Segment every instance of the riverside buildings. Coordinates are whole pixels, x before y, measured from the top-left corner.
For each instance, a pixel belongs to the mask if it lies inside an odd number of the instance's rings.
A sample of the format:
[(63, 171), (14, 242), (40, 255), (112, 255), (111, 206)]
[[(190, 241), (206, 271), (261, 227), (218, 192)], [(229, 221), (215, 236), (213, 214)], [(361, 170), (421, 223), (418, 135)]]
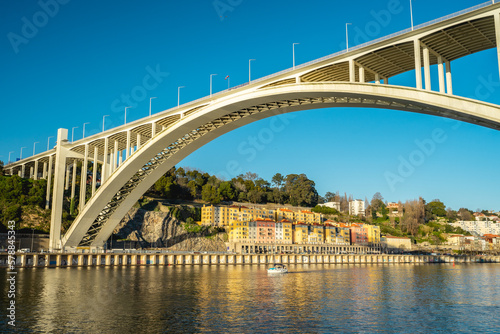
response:
[(202, 218), (201, 223), (205, 225), (224, 227), (228, 233), (228, 241), (234, 243), (269, 244), (289, 245), (293, 244), (308, 245), (347, 245), (374, 246), (380, 244), (380, 228), (374, 225), (353, 223), (348, 225), (331, 220), (324, 221), (322, 214), (312, 212), (308, 210), (293, 210), (286, 208), (270, 209), (258, 207), (234, 206), (203, 206), (201, 214)]

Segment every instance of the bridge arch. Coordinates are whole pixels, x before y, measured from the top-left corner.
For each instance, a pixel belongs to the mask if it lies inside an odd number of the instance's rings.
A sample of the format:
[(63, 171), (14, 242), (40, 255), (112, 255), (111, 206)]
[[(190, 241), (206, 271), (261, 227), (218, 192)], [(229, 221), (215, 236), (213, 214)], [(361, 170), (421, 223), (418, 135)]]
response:
[(489, 103), (451, 95), (407, 87), (366, 83), (325, 82), (287, 84), (258, 89), (252, 92), (231, 95), (213, 102), (178, 120), (142, 146), (117, 169), (96, 192), (77, 217), (61, 241), (61, 247), (74, 247), (80, 245), (102, 247), (120, 221), (141, 196), (163, 175), (172, 167), (194, 151), (216, 138), (235, 129), (268, 117), (291, 112), (311, 109), (341, 107), (361, 107), (389, 109), (426, 114), (445, 117), (500, 130), (500, 107)]

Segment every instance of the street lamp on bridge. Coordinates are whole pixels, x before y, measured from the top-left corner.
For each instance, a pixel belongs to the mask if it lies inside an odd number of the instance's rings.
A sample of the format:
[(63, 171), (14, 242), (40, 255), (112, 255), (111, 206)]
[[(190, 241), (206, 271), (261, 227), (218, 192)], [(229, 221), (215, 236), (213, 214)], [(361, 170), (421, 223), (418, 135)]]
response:
[(295, 69), (295, 45), (299, 45), (301, 43), (294, 43), (292, 44), (293, 58), (293, 69)]
[(72, 142), (74, 142), (74, 129), (79, 128), (77, 127), (72, 127), (72, 135), (71, 139), (72, 137)]
[(33, 157), (35, 154), (35, 148), (37, 143), (40, 143), (38, 142), (34, 142), (33, 149)]
[(82, 138), (85, 138), (85, 126), (86, 124), (90, 124), (90, 122), (87, 122), (83, 124), (83, 131)]
[(103, 118), (102, 128), (102, 132), (104, 132), (105, 128), (105, 117), (111, 116), (109, 115), (104, 115)]
[(413, 32), (414, 28), (413, 21), (412, 4), (412, 1), (410, 0), (410, 8), (411, 24), (411, 29)]
[(218, 74), (211, 74), (210, 77), (210, 97), (212, 97), (212, 77)]
[(347, 53), (349, 51), (348, 36), (348, 25), (352, 25), (352, 23), (346, 23), (346, 49)]
[(47, 152), (49, 150), (50, 144), (50, 139), (53, 138), (54, 138), (54, 136), (50, 136), (48, 137), (47, 146)]
[(152, 99), (158, 98), (156, 97), (150, 97), (149, 110), (149, 115), (151, 118), (151, 103)]
[(21, 147), (20, 156), (20, 160), (22, 160), (22, 153), (24, 148), (27, 148), (25, 147)]
[(130, 106), (126, 107), (125, 108), (125, 113), (124, 120), (124, 124), (126, 124), (127, 119), (126, 115), (127, 117), (127, 109), (129, 108), (133, 108)]
[(181, 106), (180, 105), (180, 90), (181, 88), (185, 88), (185, 86), (179, 86), (178, 89), (178, 102), (177, 107)]
[(11, 159), (10, 161), (11, 157), (11, 153), (15, 153), (15, 151), (11, 151), (10, 153), (9, 151), (8, 163), (10, 163)]
[(255, 61), (257, 59), (249, 59), (249, 85), (251, 81), (251, 61)]

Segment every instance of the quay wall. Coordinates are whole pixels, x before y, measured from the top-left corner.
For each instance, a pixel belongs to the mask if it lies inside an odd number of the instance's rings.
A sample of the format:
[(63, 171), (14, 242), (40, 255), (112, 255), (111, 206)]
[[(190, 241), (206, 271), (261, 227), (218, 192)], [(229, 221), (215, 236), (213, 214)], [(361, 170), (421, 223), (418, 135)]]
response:
[[(146, 266), (185, 265), (243, 265), (280, 263), (287, 264), (392, 264), (407, 263), (411, 264), (432, 263), (500, 263), (500, 256), (468, 256), (422, 255), (362, 254), (337, 255), (329, 254), (291, 254), (283, 255), (261, 254), (200, 254), (186, 253), (182, 254), (156, 253), (57, 253), (48, 254), (24, 253), (15, 255), (15, 267), (78, 267), (101, 266), (133, 266), (142, 265)], [(0, 267), (7, 267), (9, 263), (8, 254), (0, 254)]]

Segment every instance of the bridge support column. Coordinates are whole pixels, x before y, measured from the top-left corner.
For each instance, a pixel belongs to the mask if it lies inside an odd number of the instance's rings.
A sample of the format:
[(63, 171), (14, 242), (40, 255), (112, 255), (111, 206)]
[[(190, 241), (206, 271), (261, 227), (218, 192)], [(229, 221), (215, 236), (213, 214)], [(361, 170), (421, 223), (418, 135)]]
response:
[(21, 169), (21, 177), (24, 178), (25, 176), (25, 164), (22, 164)]
[(64, 189), (67, 190), (69, 189), (69, 179), (70, 169), (70, 165), (67, 165), (66, 167), (65, 178), (65, 182)]
[(107, 174), (109, 169), (108, 160), (108, 138), (107, 136), (104, 140), (103, 158), (103, 162), (101, 172), (101, 185), (104, 183), (107, 178)]
[(94, 148), (93, 162), (93, 166), (92, 171), (93, 169), (92, 186), (92, 196), (93, 196), (96, 190), (97, 177), (98, 161), (98, 148), (96, 145)]
[(70, 214), (73, 215), (74, 213), (74, 202), (76, 186), (76, 182), (77, 166), (77, 160), (75, 159), (73, 160), (72, 175), (71, 189), (70, 208)]
[(425, 89), (430, 91), (431, 89), (431, 85), (430, 66), (430, 61), (429, 48), (426, 46), (425, 45), (423, 49), (424, 67), (425, 87)]
[(44, 162), (43, 165), (42, 177), (43, 179), (47, 179), (47, 162)]
[(119, 141), (115, 140), (114, 145), (114, 159), (112, 165), (112, 171), (114, 172), (116, 169), (119, 155), (120, 155), (119, 149), (118, 142)]
[(376, 84), (380, 84), (380, 76), (377, 72), (375, 75), (375, 82)]
[(141, 134), (139, 133), (137, 133), (136, 146), (136, 151), (140, 148), (141, 144)]
[(153, 121), (153, 123), (150, 124), (152, 124), (152, 128), (151, 137), (153, 138), (156, 134), (156, 125)]
[(497, 49), (497, 56), (499, 71), (499, 79), (500, 77), (500, 12), (496, 12), (494, 16), (495, 28), (496, 41)]
[(34, 174), (34, 170), (33, 166), (31, 167), (30, 168), (30, 172), (29, 177), (30, 179), (35, 177), (33, 176)]
[(87, 174), (88, 154), (89, 148), (88, 144), (85, 144), (84, 155), (84, 159), (82, 164), (81, 173), (80, 191), (79, 202), (79, 211), (82, 212), (85, 205), (86, 199), (86, 188)]
[(125, 159), (129, 159), (128, 158), (130, 154), (131, 146), (131, 131), (129, 130), (127, 131), (126, 148), (126, 152)]
[(365, 68), (361, 66), (359, 66), (359, 81), (360, 83), (364, 83), (365, 81)]
[(51, 209), (50, 239), (49, 246), (50, 250), (59, 249), (61, 248), (60, 242), (61, 236), (62, 209), (63, 205), (64, 186), (66, 167), (66, 162), (67, 150), (63, 145), (67, 143), (68, 129), (59, 128), (58, 131), (56, 147), (56, 158), (54, 176), (53, 197)]
[(34, 171), (34, 178), (32, 179), (37, 180), (38, 180), (38, 166), (39, 168), (38, 164), (39, 166), (38, 160), (35, 160)]
[(47, 181), (46, 201), (45, 209), (47, 210), (49, 209), (50, 199), (51, 190), (52, 174), (52, 165), (53, 155), (49, 156), (48, 168)]
[(440, 56), (438, 56), (438, 68), (439, 86), (439, 92), (444, 94), (445, 92), (445, 84), (444, 71), (444, 67), (443, 58)]
[(351, 82), (355, 82), (355, 64), (353, 59), (352, 59), (350, 60), (349, 61), (349, 81)]
[(422, 89), (422, 84), (421, 61), (420, 46), (420, 42), (417, 38), (417, 40), (414, 40), (414, 52), (415, 66), (416, 84), (416, 88), (418, 89)]
[(445, 61), (446, 71), (446, 76), (447, 94), (453, 95), (452, 84), (452, 79), (451, 68), (451, 64), (448, 60), (446, 63)]

